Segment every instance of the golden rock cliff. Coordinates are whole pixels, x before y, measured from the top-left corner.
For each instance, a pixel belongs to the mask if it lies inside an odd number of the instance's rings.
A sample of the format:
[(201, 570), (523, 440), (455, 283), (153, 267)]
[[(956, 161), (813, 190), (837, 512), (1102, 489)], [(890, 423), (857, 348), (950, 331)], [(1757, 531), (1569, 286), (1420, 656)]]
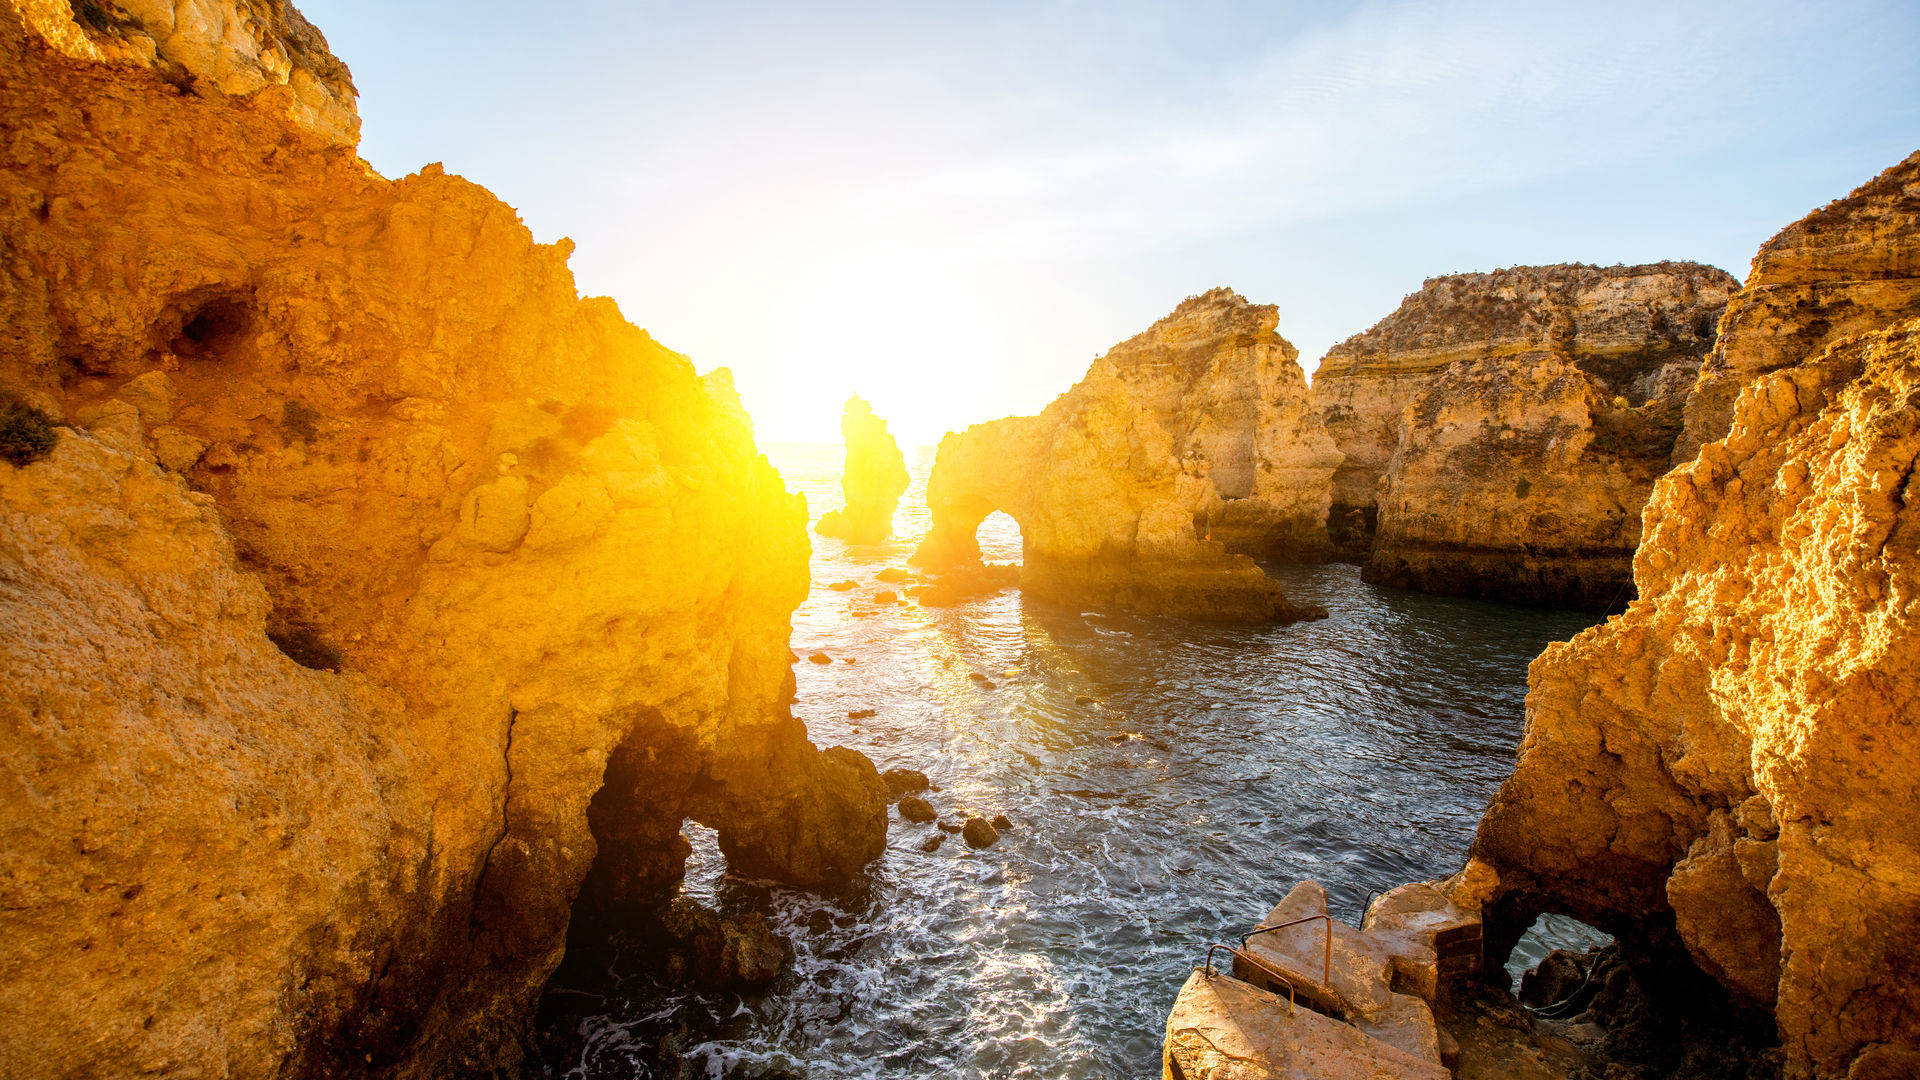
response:
[(1633, 568), (1640, 596), (1621, 616), (1547, 651), (1531, 666), (1527, 730), (1518, 765), (1482, 820), (1474, 855), (1498, 874), (1492, 910), (1503, 914), (1510, 939), (1540, 911), (1563, 911), (1621, 936), (1645, 957), (1681, 950), (1740, 999), (1773, 1012), (1792, 1076), (1905, 1077), (1920, 1069), (1920, 845), (1920, 791), (1913, 774), (1920, 744), (1920, 521), (1920, 320), (1839, 340), (1744, 385), (1725, 436), (1657, 482)]
[(1794, 223), (1763, 245), (1754, 260), (1745, 286), (1729, 305), (1714, 346), (1685, 405), (1685, 427), (1673, 451), (1673, 464), (1689, 462), (1704, 443), (1723, 438), (1731, 424), (1734, 400), (1742, 388), (1760, 375), (1813, 355), (1829, 342), (1920, 315), (1920, 152), (1915, 153), (1848, 195)]
[(1681, 400), (1713, 338), (1715, 322), (1738, 283), (1723, 271), (1689, 262), (1630, 267), (1533, 266), (1431, 279), (1386, 320), (1332, 350), (1315, 376), (1313, 398), (1347, 457), (1337, 475), (1330, 527), (1352, 556), (1366, 556), (1366, 581), (1429, 591), (1601, 607), (1629, 595), (1631, 555), (1639, 540), (1640, 512), (1667, 463), (1680, 426)]
[(845, 404), (842, 427), (847, 452), (841, 485), (846, 499), (845, 509), (822, 514), (815, 531), (854, 544), (877, 544), (891, 535), (893, 514), (910, 481), (902, 452), (883, 420), (876, 416), (867, 402), (856, 396)]
[[(54, 5), (15, 4), (0, 16), (0, 387), (68, 425), (50, 458), (1, 471), (0, 617), (6, 625), (0, 827), (8, 838), (0, 921), (12, 965), (0, 1003), (0, 1074), (450, 1075), (512, 1066), (529, 1009), (562, 950), (571, 907), (585, 881), (616, 903), (680, 872), (685, 818), (712, 824), (736, 867), (806, 885), (855, 868), (883, 850), (886, 794), (871, 764), (851, 750), (816, 751), (789, 711), (788, 619), (807, 589), (804, 509), (758, 452), (725, 372), (703, 377), (600, 299), (578, 299), (561, 245), (537, 245), (512, 210), (475, 185), (432, 168), (398, 182), (376, 177), (343, 143), (340, 124), (303, 122), (274, 87), (215, 93), (123, 56), (126, 24), (47, 23)], [(227, 44), (260, 13), (293, 9), (225, 5)]]
[(1322, 551), (1331, 476), (1340, 458), (1310, 407), (1295, 349), (1276, 333), (1276, 308), (1250, 304), (1230, 290), (1218, 289), (1187, 300), (1148, 330), (1097, 359), (1085, 378), (1036, 417), (1007, 418), (946, 436), (940, 446), (927, 491), (934, 524), (915, 559), (936, 568), (978, 564), (975, 530), (988, 513), (1002, 510), (1019, 522), (1023, 539), (1022, 590), (1039, 598), (1203, 619), (1258, 621), (1303, 617), (1247, 555), (1235, 552)]

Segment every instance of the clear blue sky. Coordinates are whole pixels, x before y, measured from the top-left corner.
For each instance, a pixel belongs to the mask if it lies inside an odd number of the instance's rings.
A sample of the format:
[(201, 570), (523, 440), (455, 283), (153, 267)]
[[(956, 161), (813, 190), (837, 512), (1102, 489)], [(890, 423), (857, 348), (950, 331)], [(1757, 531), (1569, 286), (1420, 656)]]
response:
[(572, 236), (581, 292), (613, 296), (629, 318), (706, 368), (730, 366), (763, 439), (836, 439), (840, 401), (861, 392), (908, 442), (933, 442), (946, 429), (1040, 407), (1080, 377), (1092, 357), (1151, 323), (1185, 296), (1222, 283), (1281, 309), (1281, 327), (1310, 371), (1328, 346), (1373, 324), (1430, 275), (1530, 263), (1701, 260), (1743, 275), (1758, 243), (1920, 147), (1920, 2), (1351, 3), (570, 3), (308, 0), (298, 3), (351, 68), (362, 96), (363, 156), (389, 177), (437, 160), (515, 205), (540, 241)]

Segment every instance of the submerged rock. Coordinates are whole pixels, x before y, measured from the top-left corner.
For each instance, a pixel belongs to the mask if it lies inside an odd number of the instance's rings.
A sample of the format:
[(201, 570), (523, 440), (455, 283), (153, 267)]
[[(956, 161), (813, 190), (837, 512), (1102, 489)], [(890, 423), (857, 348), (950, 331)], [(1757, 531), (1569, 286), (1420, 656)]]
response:
[(1013, 826), (1011, 820), (1004, 813), (996, 814), (991, 820), (991, 824), (996, 830), (1003, 831), (1010, 830)]
[(880, 776), (886, 785), (891, 799), (897, 801), (903, 796), (909, 795), (930, 789), (929, 778), (923, 773), (912, 769), (897, 768), (885, 770)]
[(1605, 607), (1631, 598), (1631, 557), (1640, 537), (1640, 512), (1667, 463), (1680, 426), (1681, 405), (1702, 357), (1714, 343), (1714, 324), (1739, 282), (1721, 270), (1689, 262), (1630, 267), (1548, 266), (1434, 277), (1383, 322), (1331, 350), (1315, 376), (1314, 396), (1346, 457), (1337, 475), (1329, 526), (1364, 564), (1366, 581), (1433, 592), (1491, 596), (1536, 603)]
[(902, 452), (883, 421), (874, 414), (869, 404), (857, 396), (849, 399), (844, 408), (842, 427), (846, 445), (846, 461), (841, 482), (846, 502), (845, 509), (824, 514), (816, 526), (816, 532), (861, 545), (880, 543), (891, 534), (891, 521), (899, 499), (908, 487), (909, 479)]
[(1293, 604), (1245, 553), (1317, 555), (1325, 549), (1324, 525), (1338, 453), (1311, 407), (1295, 349), (1276, 333), (1277, 309), (1248, 303), (1230, 290), (1217, 289), (1183, 302), (1173, 313), (1096, 361), (1084, 379), (1040, 414), (977, 425), (942, 440), (927, 492), (934, 525), (913, 558), (938, 573), (979, 565), (976, 528), (989, 513), (1002, 509), (1019, 523), (1023, 539), (1022, 590), (1033, 597), (1067, 603), (1232, 622), (1288, 621), (1325, 615)]
[[(1920, 980), (1887, 974), (1920, 970), (1920, 941), (1911, 933), (1919, 892), (1920, 816), (1913, 813), (1920, 707), (1920, 503), (1909, 480), (1920, 457), (1920, 320), (1836, 342), (1744, 385), (1728, 433), (1657, 483), (1634, 567), (1640, 597), (1622, 616), (1545, 652), (1531, 667), (1526, 734), (1518, 764), (1481, 821), (1474, 854), (1498, 875), (1492, 903), (1512, 937), (1540, 910), (1562, 911), (1615, 935), (1637, 965), (1680, 951), (1740, 1001), (1773, 1013), (1791, 1075), (1879, 1075), (1920, 1042)], [(1845, 292), (1890, 256), (1872, 243), (1885, 208), (1871, 199), (1838, 204), (1814, 216), (1823, 235), (1855, 235), (1857, 243), (1832, 251), (1826, 270)], [(1810, 266), (1803, 271), (1810, 295), (1827, 294)], [(1760, 301), (1742, 296), (1731, 307), (1744, 312)]]
[(969, 815), (961, 827), (961, 836), (971, 848), (980, 849), (991, 846), (998, 841), (999, 836), (994, 826), (986, 818), (975, 815)]

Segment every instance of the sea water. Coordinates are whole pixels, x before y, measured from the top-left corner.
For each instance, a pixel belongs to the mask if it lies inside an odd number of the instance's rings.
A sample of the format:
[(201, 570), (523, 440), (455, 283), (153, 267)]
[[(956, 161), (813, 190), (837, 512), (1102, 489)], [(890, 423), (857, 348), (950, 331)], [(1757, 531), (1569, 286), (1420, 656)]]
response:
[[(728, 875), (710, 831), (688, 825), (695, 848), (684, 890), (714, 907), (763, 911), (795, 952), (791, 970), (763, 992), (702, 994), (657, 983), (616, 936), (589, 955), (572, 955), (550, 988), (541, 1023), (564, 1030), (544, 1065), (549, 1075), (598, 1079), (653, 1076), (662, 1039), (671, 1036), (694, 1076), (1133, 1078), (1156, 1076), (1164, 1018), (1178, 988), (1212, 943), (1235, 941), (1301, 878), (1324, 883), (1335, 915), (1356, 922), (1368, 892), (1457, 871), (1488, 799), (1511, 770), (1521, 732), (1527, 663), (1548, 643), (1575, 635), (1598, 616), (1373, 588), (1350, 565), (1270, 566), (1293, 600), (1326, 606), (1328, 620), (1277, 627), (1223, 627), (1027, 603), (1015, 588), (946, 609), (876, 602), (875, 572), (904, 563), (929, 522), (924, 496), (932, 449), (911, 454), (912, 484), (894, 521), (899, 540), (865, 548), (814, 535), (811, 595), (793, 617), (793, 650), (830, 655), (832, 664), (797, 663), (797, 706), (816, 744), (853, 746), (881, 766), (922, 770), (940, 790), (926, 795), (949, 823), (968, 810), (1013, 821), (997, 845), (975, 852), (953, 835), (931, 854), (918, 850), (936, 828), (891, 818), (886, 854), (845, 886), (820, 895)], [(812, 517), (842, 506), (840, 446), (773, 445), (767, 452), (791, 489), (805, 492)], [(979, 529), (986, 559), (1019, 560), (1018, 527), (997, 513)], [(1585, 944), (1576, 923), (1524, 946), (1530, 960), (1549, 943)]]

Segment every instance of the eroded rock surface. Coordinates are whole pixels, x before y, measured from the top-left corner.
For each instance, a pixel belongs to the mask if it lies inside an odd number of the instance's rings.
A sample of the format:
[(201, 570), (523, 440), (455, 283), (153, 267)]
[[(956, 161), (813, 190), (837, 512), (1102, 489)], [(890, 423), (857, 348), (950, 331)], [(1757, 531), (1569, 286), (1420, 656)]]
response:
[[(37, 1075), (340, 1074), (435, 1076), (513, 1069), (530, 1007), (559, 956), (577, 891), (616, 903), (680, 874), (687, 817), (713, 826), (736, 867), (805, 885), (851, 870), (884, 850), (886, 791), (871, 763), (850, 749), (816, 750), (789, 711), (789, 617), (808, 587), (804, 507), (760, 456), (725, 371), (702, 376), (601, 299), (578, 299), (561, 244), (537, 245), (509, 206), (436, 167), (392, 183), (264, 97), (179, 92), (161, 67), (100, 61), (12, 6), (0, 7), (0, 388), (77, 427), (45, 461), (0, 467), (8, 517), (0, 575), (0, 721), (8, 730), (0, 789), (7, 869), (0, 879), (0, 937), (8, 941), (0, 1074)], [(223, 5), (225, 43), (267, 8)]]
[(1723, 438), (1732, 422), (1733, 404), (1741, 389), (1760, 375), (1817, 354), (1827, 343), (1920, 316), (1920, 152), (1915, 153), (1848, 195), (1794, 223), (1762, 246), (1753, 263), (1745, 286), (1729, 305), (1718, 338), (1686, 403), (1685, 428), (1673, 451), (1673, 464), (1690, 462), (1703, 444)]
[(1519, 764), (1482, 821), (1475, 854), (1498, 872), (1494, 903), (1511, 929), (1542, 909), (1569, 913), (1643, 950), (1669, 942), (1749, 1005), (1773, 1011), (1792, 1076), (1904, 1075), (1920, 1049), (1920, 953), (1912, 929), (1920, 915), (1920, 797), (1913, 766), (1920, 754), (1920, 483), (1920, 320), (1834, 343), (1820, 354), (1750, 381), (1737, 400), (1729, 433), (1657, 483), (1634, 570), (1641, 597), (1621, 616), (1545, 652), (1531, 668), (1527, 730)]
[(869, 404), (857, 396), (849, 399), (844, 408), (842, 429), (847, 451), (841, 484), (846, 501), (845, 509), (824, 514), (815, 527), (820, 534), (839, 538), (851, 544), (877, 544), (891, 535), (893, 514), (910, 481), (902, 452), (883, 420), (874, 414)]
[(1278, 335), (1276, 308), (1251, 304), (1229, 290), (1217, 289), (1183, 302), (1173, 313), (1095, 361), (1086, 377), (1038, 416), (1007, 418), (943, 438), (927, 490), (934, 523), (915, 560), (936, 569), (978, 566), (977, 526), (989, 513), (1001, 509), (1020, 523), (1024, 550), (1020, 587), (1034, 597), (1193, 618), (1238, 621), (1287, 620), (1312, 614), (1294, 607), (1245, 553), (1323, 552), (1324, 524), (1338, 454), (1311, 409), (1295, 349)]
[(1432, 278), (1387, 319), (1330, 351), (1315, 376), (1313, 395), (1345, 457), (1337, 476), (1328, 526), (1350, 557), (1366, 559), (1365, 580), (1401, 587), (1547, 603), (1602, 607), (1630, 596), (1630, 561), (1653, 480), (1666, 470), (1680, 425), (1682, 399), (1714, 337), (1715, 323), (1738, 282), (1722, 271), (1688, 262), (1629, 267), (1558, 265)]

